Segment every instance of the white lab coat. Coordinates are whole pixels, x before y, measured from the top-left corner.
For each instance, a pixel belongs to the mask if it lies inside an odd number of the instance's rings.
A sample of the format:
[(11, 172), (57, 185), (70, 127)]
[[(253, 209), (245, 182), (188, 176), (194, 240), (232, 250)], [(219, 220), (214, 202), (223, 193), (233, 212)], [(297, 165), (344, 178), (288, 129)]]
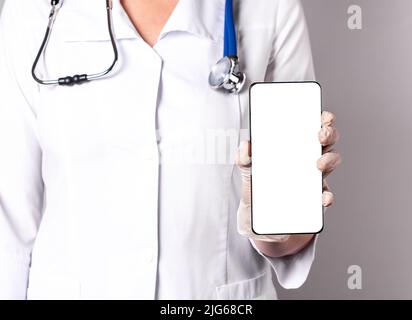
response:
[[(40, 86), (30, 77), (31, 66), (43, 37), (50, 8), (50, 0), (7, 0), (1, 20), (0, 39), (0, 298), (25, 299), (276, 299), (276, 293), (271, 278), (273, 269), (283, 287), (296, 289), (305, 281), (314, 257), (314, 243), (296, 255), (284, 258), (269, 258), (258, 252), (251, 242), (237, 233), (236, 214), (240, 199), (240, 176), (233, 159), (239, 140), (247, 137), (243, 130), (248, 126), (248, 87), (253, 81), (312, 80), (314, 76), (308, 35), (301, 6), (298, 0), (243, 0), (236, 3), (239, 56), (242, 68), (248, 77), (246, 89), (238, 96), (212, 90), (208, 85), (208, 75), (211, 68), (223, 55), (224, 0), (180, 0), (153, 49), (140, 38), (118, 1), (114, 1), (113, 19), (121, 61), (110, 78), (73, 87)], [(39, 76), (46, 78), (101, 71), (110, 65), (113, 56), (108, 34), (104, 0), (67, 0), (58, 16), (47, 51), (38, 68)]]

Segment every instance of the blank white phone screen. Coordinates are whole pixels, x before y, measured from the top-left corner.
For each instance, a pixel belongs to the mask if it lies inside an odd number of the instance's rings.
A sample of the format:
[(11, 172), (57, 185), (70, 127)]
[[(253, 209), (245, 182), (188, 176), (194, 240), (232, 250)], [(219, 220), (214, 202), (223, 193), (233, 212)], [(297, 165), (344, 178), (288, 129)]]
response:
[(291, 83), (254, 83), (250, 90), (250, 124), (252, 147), (252, 229), (257, 234), (294, 234), (317, 233), (323, 229), (322, 185), (322, 174), (317, 168), (317, 160), (321, 157), (322, 149), (318, 139), (318, 134), (321, 127), (321, 86), (315, 82), (295, 82)]

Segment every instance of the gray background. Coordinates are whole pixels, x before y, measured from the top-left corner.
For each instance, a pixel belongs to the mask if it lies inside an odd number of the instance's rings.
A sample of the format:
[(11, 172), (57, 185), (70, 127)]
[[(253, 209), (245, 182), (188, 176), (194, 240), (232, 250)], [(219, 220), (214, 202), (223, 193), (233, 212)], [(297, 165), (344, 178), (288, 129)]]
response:
[[(327, 211), (325, 229), (320, 238), (315, 262), (308, 280), (300, 290), (284, 290), (279, 288), (280, 299), (396, 299), (412, 299), (412, 251), (409, 246), (412, 242), (411, 188), (412, 174), (411, 122), (412, 116), (412, 88), (409, 81), (412, 75), (412, 40), (410, 36), (412, 29), (412, 0), (303, 0), (310, 31), (318, 81), (323, 85), (324, 107), (338, 115), (338, 124), (342, 137), (337, 147), (343, 155), (344, 163), (329, 180), (337, 197), (335, 206)], [(347, 10), (350, 4), (359, 4), (363, 10), (363, 29), (359, 31), (349, 30), (347, 26)], [(351, 265), (359, 265), (362, 269), (363, 290), (350, 290), (347, 286), (347, 268)]]
[[(321, 235), (317, 252), (317, 257), (307, 283), (298, 290), (281, 290), (279, 296), (283, 299), (339, 299), (412, 298), (412, 251), (409, 247), (412, 243), (411, 187), (412, 175), (412, 125), (412, 87), (410, 81), (412, 74), (412, 40), (410, 36), (412, 31), (412, 0), (302, 0), (309, 25), (318, 81), (323, 85), (324, 107), (336, 113), (342, 138), (337, 147), (343, 155), (343, 164), (329, 180), (336, 194), (336, 205), (327, 211), (325, 230)], [(363, 29), (359, 31), (349, 30), (347, 26), (347, 10), (350, 4), (360, 5), (363, 10)], [(362, 267), (363, 289), (354, 291), (347, 288), (347, 269), (349, 265), (358, 265)]]

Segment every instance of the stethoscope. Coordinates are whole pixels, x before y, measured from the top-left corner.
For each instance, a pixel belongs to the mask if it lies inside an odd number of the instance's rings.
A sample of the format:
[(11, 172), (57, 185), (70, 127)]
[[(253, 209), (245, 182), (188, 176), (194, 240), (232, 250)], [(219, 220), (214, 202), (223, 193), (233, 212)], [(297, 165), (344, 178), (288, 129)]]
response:
[[(213, 66), (208, 78), (210, 86), (214, 89), (222, 89), (235, 94), (240, 92), (245, 82), (246, 77), (245, 74), (239, 71), (239, 61), (237, 55), (237, 43), (233, 9), (233, 0), (226, 0), (225, 9), (224, 36), (224, 57)], [(57, 80), (46, 80), (38, 78), (36, 74), (37, 65), (46, 48), (49, 41), (58, 12), (63, 5), (64, 0), (51, 0), (51, 9), (48, 23), (45, 35), (32, 67), (32, 75), (35, 81), (42, 85), (57, 85), (66, 86), (84, 83), (90, 81), (102, 79), (111, 73), (118, 61), (119, 57), (116, 40), (114, 34), (112, 16), (112, 9), (113, 5), (112, 0), (106, 0), (106, 5), (108, 29), (114, 54), (114, 58), (109, 68), (99, 73), (89, 74), (80, 74), (58, 78)]]

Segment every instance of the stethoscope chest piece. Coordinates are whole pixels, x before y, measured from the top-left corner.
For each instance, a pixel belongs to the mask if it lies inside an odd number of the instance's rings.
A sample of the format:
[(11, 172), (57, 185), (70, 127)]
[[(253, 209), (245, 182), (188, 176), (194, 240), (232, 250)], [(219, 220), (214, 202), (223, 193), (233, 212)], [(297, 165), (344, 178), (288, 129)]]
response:
[(209, 75), (209, 84), (213, 89), (217, 89), (222, 88), (232, 93), (239, 93), (242, 89), (244, 85), (246, 78), (245, 74), (239, 71), (239, 64), (237, 56), (226, 56), (220, 60), (213, 66)]
[(244, 73), (239, 71), (239, 62), (237, 52), (237, 39), (234, 19), (233, 0), (226, 0), (225, 9), (224, 32), (224, 47), (223, 58), (221, 59), (213, 66), (209, 75), (209, 84), (212, 89), (222, 89), (227, 92), (237, 94), (241, 91), (245, 83), (246, 77)]

